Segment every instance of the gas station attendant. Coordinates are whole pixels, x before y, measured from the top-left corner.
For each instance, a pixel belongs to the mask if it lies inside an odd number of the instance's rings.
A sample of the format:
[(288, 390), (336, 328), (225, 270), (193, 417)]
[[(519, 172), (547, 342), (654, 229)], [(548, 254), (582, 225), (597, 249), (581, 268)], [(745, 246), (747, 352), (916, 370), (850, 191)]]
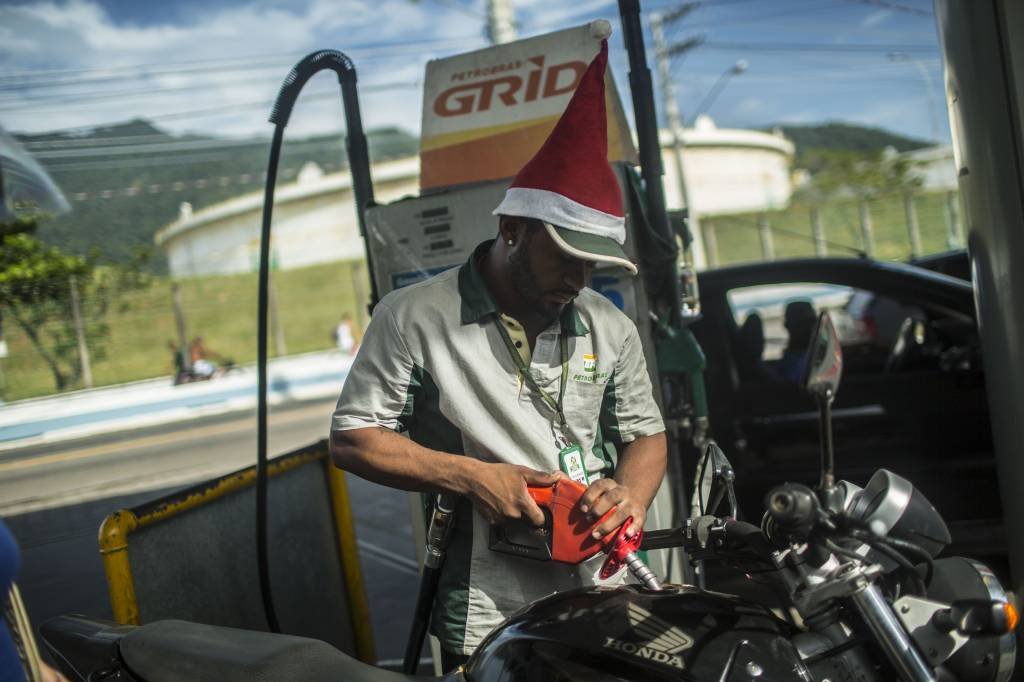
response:
[(527, 486), (550, 486), (562, 475), (589, 485), (579, 505), (596, 520), (615, 506), (618, 510), (594, 530), (596, 537), (612, 532), (630, 516), (640, 528), (666, 469), (666, 439), (635, 324), (609, 301), (586, 286), (596, 264), (619, 266), (637, 274), (622, 248), (626, 234), (620, 189), (608, 161), (604, 81), (608, 45), (603, 40), (600, 52), (590, 64), (565, 112), (538, 153), (520, 170), (494, 214), (499, 216), (497, 238), (479, 245), (466, 263), (422, 282), (391, 292), (379, 302), (348, 376), (332, 419), (331, 450), (336, 465), (374, 482), (411, 491), (446, 492), (460, 496), (452, 540), (449, 545), (431, 621), (443, 649), (446, 669), (466, 658), (493, 627), (527, 603), (559, 591), (596, 583), (602, 555), (577, 566), (512, 557), (488, 550), (489, 523), (524, 518), (542, 526), (545, 516), (527, 492)]

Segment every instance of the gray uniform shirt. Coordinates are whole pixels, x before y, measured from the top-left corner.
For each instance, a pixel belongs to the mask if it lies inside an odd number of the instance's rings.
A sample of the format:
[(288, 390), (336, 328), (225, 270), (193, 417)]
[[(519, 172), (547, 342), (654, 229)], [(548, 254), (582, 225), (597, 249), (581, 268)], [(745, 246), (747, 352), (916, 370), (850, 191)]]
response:
[[(558, 451), (552, 428), (558, 416), (519, 374), (516, 364), (497, 327), (498, 311), (474, 264), (491, 244), (481, 244), (466, 264), (385, 296), (379, 303), (346, 380), (332, 420), (332, 430), (381, 427), (401, 432), (427, 448), (474, 457), (487, 462), (507, 462), (545, 471), (559, 469)], [(564, 398), (569, 440), (582, 446), (590, 481), (612, 474), (620, 448), (635, 439), (664, 431), (635, 325), (608, 300), (588, 288), (563, 310), (561, 317), (537, 337), (528, 370), (541, 388), (557, 399), (562, 369), (559, 337), (564, 334), (568, 342), (568, 378)], [(503, 555), (488, 549), (489, 527), (465, 499), (460, 503), (432, 619), (432, 629), (449, 652), (469, 654), (496, 625), (527, 603), (559, 591), (593, 583), (602, 555), (576, 567)]]

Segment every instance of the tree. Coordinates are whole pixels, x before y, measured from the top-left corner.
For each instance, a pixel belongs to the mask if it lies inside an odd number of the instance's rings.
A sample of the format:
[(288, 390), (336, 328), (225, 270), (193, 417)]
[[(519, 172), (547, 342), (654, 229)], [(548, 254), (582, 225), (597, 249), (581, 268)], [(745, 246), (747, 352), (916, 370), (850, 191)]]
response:
[(911, 193), (922, 185), (921, 179), (913, 174), (914, 162), (887, 149), (864, 152), (844, 150), (809, 150), (806, 156), (807, 169), (811, 174), (811, 182), (800, 192), (807, 197), (818, 201), (849, 196), (864, 200), (891, 193)]
[(130, 264), (101, 265), (95, 252), (85, 256), (74, 255), (45, 244), (33, 236), (35, 222), (24, 222), (17, 226), (5, 225), (0, 231), (0, 314), (14, 322), (25, 334), (52, 372), (57, 391), (65, 390), (78, 384), (81, 378), (81, 364), (78, 355), (77, 334), (71, 313), (73, 281), (78, 292), (84, 336), (94, 358), (101, 361), (105, 356), (104, 342), (110, 331), (104, 317), (124, 292), (148, 286), (150, 280), (142, 268), (148, 256), (138, 251)]

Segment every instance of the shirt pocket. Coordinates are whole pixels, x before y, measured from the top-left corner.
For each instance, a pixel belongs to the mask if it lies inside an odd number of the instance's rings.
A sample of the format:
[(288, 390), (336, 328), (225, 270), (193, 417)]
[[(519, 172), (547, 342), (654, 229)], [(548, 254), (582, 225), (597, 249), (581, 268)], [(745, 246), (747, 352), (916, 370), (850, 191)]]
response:
[(581, 436), (585, 433), (587, 442), (593, 442), (593, 434), (597, 431), (600, 411), (605, 389), (605, 384), (570, 381), (566, 391), (565, 404), (564, 406), (567, 420), (573, 433)]

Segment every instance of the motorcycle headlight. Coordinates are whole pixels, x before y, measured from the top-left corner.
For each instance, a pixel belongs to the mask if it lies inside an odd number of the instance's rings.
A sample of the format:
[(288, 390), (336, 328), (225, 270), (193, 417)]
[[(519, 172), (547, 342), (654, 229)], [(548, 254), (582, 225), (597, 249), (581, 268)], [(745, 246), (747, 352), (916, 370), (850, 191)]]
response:
[(847, 514), (852, 518), (868, 524), (876, 534), (897, 538), (916, 544), (933, 556), (937, 556), (951, 541), (949, 531), (942, 517), (922, 493), (914, 488), (908, 480), (883, 469), (876, 471), (865, 488), (854, 495), (847, 509)]

